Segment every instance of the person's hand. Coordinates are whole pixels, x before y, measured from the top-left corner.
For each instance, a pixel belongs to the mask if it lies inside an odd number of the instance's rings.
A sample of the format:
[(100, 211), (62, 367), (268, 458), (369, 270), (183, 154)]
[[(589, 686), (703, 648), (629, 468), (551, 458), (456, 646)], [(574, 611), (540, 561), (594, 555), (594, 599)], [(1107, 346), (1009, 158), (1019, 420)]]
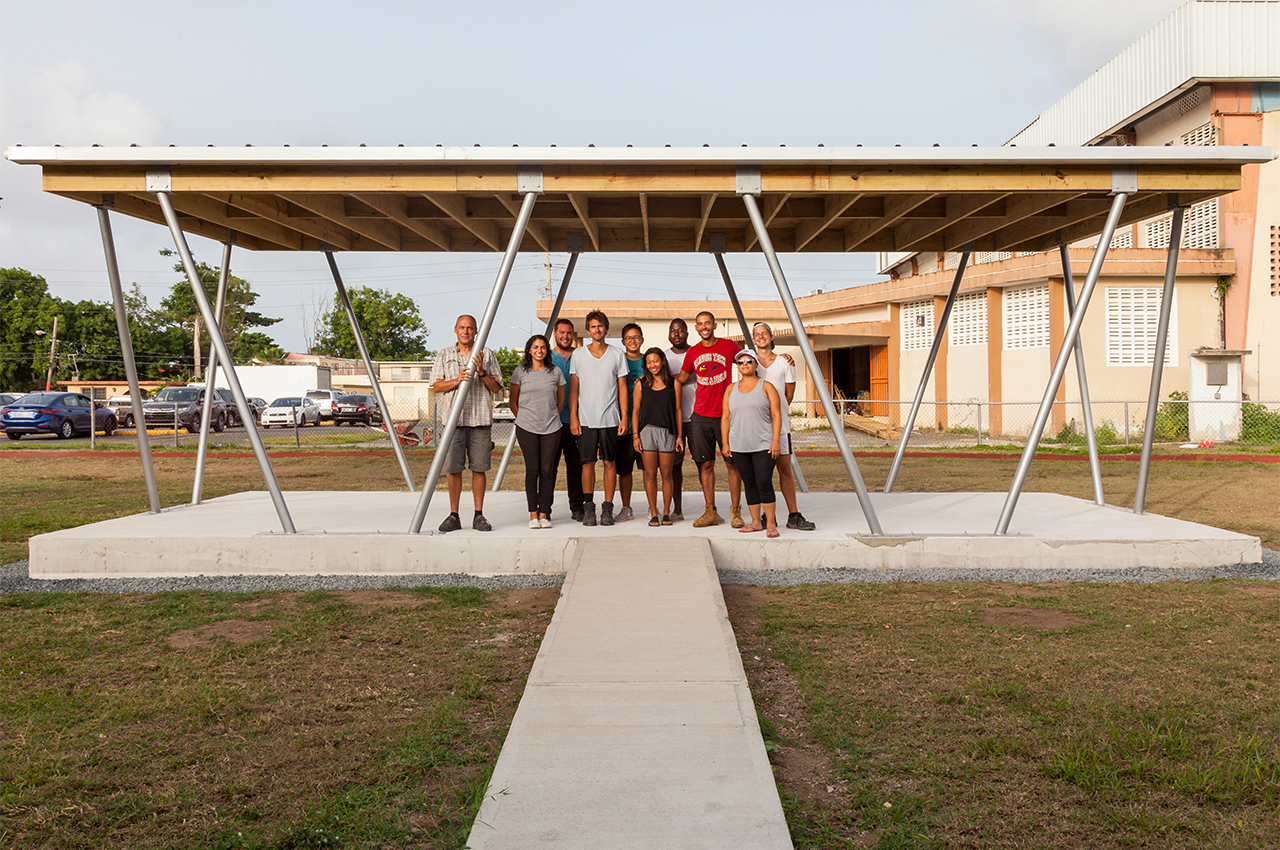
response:
[(478, 354), (473, 357), (473, 361), (475, 365), (475, 374), (477, 378), (481, 378), (485, 377), (485, 374), (483, 366), (483, 359), (482, 355)]
[(641, 447), (641, 439), (638, 434), (633, 437), (633, 441), (638, 449)]
[(784, 352), (779, 355), (787, 361), (791, 366), (795, 366), (795, 361), (791, 354)]
[(582, 428), (577, 418), (573, 417), (570, 422), (571, 433), (576, 437), (580, 437), (582, 433)]
[(618, 436), (625, 436), (627, 429), (627, 424), (624, 422), (620, 422), (618, 426), (618, 430), (617, 432)]
[(471, 373), (469, 369), (463, 368), (460, 372), (456, 380), (458, 385), (466, 381), (471, 377)]
[(780, 454), (780, 441), (775, 440), (771, 443), (769, 451), (772, 458), (776, 459)]
[(722, 458), (727, 461), (732, 458), (732, 452), (727, 447), (721, 451)]
[(675, 444), (675, 453), (679, 454), (683, 454), (684, 450), (684, 442), (683, 437), (677, 437)]

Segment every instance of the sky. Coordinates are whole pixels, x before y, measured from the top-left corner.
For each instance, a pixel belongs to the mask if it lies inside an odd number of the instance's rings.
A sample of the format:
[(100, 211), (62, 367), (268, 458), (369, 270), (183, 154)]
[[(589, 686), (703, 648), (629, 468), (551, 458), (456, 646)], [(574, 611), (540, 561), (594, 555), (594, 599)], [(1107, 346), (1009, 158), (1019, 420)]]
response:
[[(700, 146), (1000, 144), (1180, 5), (1182, 0), (902, 0), (898, 2), (668, 2), (350, 2), (252, 0), (136, 2), (0, 0), (0, 148), (12, 145), (495, 145)], [(39, 168), (0, 160), (0, 267), (21, 267), (43, 276), (59, 298), (110, 300), (94, 208), (41, 193)], [(453, 316), (484, 310), (501, 255), (339, 254), (345, 284), (399, 291), (416, 299), (435, 349), (453, 343)], [(332, 300), (333, 283), (322, 255), (240, 251), (230, 266), (259, 292), (258, 310), (284, 320), (268, 330), (286, 350), (304, 351), (317, 310)], [(723, 284), (709, 256), (583, 254), (568, 298), (608, 301), (641, 286), (656, 299), (723, 297)], [(179, 277), (159, 251), (173, 246), (166, 228), (116, 215), (113, 224), (123, 281), (140, 285), (153, 307)], [(521, 347), (535, 321), (535, 300), (547, 274), (544, 254), (519, 256), (488, 343)], [(843, 288), (877, 280), (872, 255), (782, 255), (793, 292)], [(759, 254), (726, 257), (742, 299), (778, 297)], [(217, 265), (222, 246), (192, 235), (195, 257)], [(557, 285), (568, 256), (553, 253), (551, 275)]]

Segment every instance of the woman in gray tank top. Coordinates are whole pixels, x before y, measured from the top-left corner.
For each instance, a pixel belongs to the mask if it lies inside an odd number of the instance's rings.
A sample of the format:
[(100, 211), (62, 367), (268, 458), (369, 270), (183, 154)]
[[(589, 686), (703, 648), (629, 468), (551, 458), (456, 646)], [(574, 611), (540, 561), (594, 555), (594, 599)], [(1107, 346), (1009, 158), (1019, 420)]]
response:
[[(770, 383), (757, 375), (757, 359), (753, 352), (743, 349), (735, 357), (740, 379), (725, 392), (721, 420), (725, 459), (734, 464), (741, 477), (752, 522), (740, 529), (743, 534), (767, 530), (767, 537), (774, 538), (780, 536), (776, 523), (775, 495), (772, 485), (774, 466), (780, 450), (781, 409), (778, 393)], [(766, 525), (761, 525), (762, 505)]]

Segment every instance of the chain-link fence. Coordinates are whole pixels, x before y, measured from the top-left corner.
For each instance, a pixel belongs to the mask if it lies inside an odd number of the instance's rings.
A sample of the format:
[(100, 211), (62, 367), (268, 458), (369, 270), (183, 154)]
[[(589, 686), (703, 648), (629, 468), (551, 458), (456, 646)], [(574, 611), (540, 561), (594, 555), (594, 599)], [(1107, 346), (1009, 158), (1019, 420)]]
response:
[[(1189, 401), (1179, 394), (1156, 407), (1154, 442), (1158, 444), (1224, 444), (1255, 448), (1280, 448), (1280, 401), (1236, 402), (1219, 400)], [(909, 444), (914, 447), (965, 447), (987, 445), (1026, 445), (1039, 407), (1039, 401), (991, 402), (974, 400), (951, 402), (922, 402)], [(864, 401), (835, 400), (837, 409), (844, 419), (846, 437), (852, 446), (880, 446), (897, 444), (910, 410), (910, 401)], [(1147, 402), (1104, 400), (1091, 403), (1094, 434), (1100, 449), (1142, 445), (1147, 413)], [(835, 448), (835, 441), (819, 401), (798, 400), (792, 403), (790, 420), (795, 447)], [(1084, 409), (1080, 402), (1059, 402), (1054, 405), (1040, 439), (1043, 446), (1073, 447), (1086, 445)]]
[[(1280, 450), (1280, 401), (1251, 402), (1193, 401), (1176, 397), (1159, 404), (1155, 422), (1155, 443), (1165, 445), (1212, 444)], [(987, 401), (923, 402), (909, 445), (919, 448), (967, 447), (989, 445), (1025, 445), (1038, 409), (1038, 401), (992, 402)], [(379, 416), (367, 421), (340, 422), (324, 417), (317, 426), (310, 423), (259, 429), (266, 447), (390, 448), (390, 438)], [(910, 401), (835, 400), (851, 447), (883, 447), (897, 444), (910, 409)], [(1147, 402), (1103, 400), (1091, 405), (1095, 437), (1102, 450), (1141, 445), (1147, 412)], [(435, 436), (441, 433), (449, 410), (436, 400), (388, 398), (392, 424), (407, 446), (434, 446)], [(832, 432), (818, 400), (795, 400), (789, 411), (794, 446), (798, 449), (832, 450), (836, 445)], [(1085, 447), (1083, 406), (1078, 402), (1055, 402), (1040, 443), (1047, 447)], [(199, 434), (152, 426), (153, 446), (195, 446)], [(511, 439), (514, 428), (508, 409), (500, 405), (495, 411), (492, 436), (498, 451)], [(246, 430), (237, 424), (211, 435), (211, 444), (248, 447)], [(134, 431), (123, 428), (115, 439), (134, 439)]]

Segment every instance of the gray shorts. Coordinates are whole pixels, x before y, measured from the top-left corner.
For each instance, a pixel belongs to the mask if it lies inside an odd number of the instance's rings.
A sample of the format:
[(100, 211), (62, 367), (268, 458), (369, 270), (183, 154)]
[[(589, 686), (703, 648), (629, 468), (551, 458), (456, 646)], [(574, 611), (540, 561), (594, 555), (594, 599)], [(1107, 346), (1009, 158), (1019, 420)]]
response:
[(652, 425), (646, 425), (640, 430), (641, 451), (650, 452), (671, 453), (675, 452), (676, 437), (673, 433), (664, 428)]
[(474, 472), (485, 472), (491, 470), (491, 458), (494, 444), (491, 438), (491, 426), (457, 426), (445, 461), (445, 472), (449, 474), (457, 474), (468, 468)]

